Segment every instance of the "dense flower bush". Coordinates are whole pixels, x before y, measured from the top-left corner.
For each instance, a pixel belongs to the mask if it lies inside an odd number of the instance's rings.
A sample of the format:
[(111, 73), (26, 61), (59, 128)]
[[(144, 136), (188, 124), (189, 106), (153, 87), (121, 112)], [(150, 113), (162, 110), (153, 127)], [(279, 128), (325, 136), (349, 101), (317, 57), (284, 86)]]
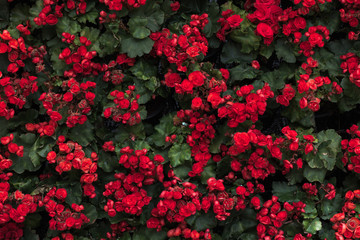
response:
[(174, 0), (0, 0), (0, 239), (52, 239), (105, 239), (138, 240), (187, 239), (302, 240), (315, 239), (340, 240), (360, 238), (360, 132), (359, 128), (360, 112), (360, 0), (236, 0), (232, 1)]

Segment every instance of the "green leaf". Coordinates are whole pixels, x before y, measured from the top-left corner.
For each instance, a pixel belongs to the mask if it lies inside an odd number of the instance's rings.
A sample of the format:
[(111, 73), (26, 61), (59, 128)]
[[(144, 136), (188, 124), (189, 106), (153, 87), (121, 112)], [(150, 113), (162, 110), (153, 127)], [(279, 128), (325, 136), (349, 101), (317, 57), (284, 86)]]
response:
[(130, 236), (129, 232), (124, 232), (121, 236), (121, 237), (117, 239), (119, 240), (132, 240), (131, 236)]
[(240, 239), (253, 240), (257, 240), (258, 238), (257, 234), (255, 233), (244, 233), (240, 235)]
[(136, 62), (134, 66), (130, 68), (130, 70), (133, 74), (135, 76), (140, 79), (144, 80), (148, 80), (153, 77), (156, 76), (157, 72), (157, 69), (155, 65), (150, 63), (149, 61), (145, 61), (144, 59), (140, 59), (140, 60)]
[(332, 229), (333, 223), (329, 222), (322, 222), (322, 229), (318, 232), (320, 239), (335, 240), (336, 240), (335, 233), (336, 232)]
[(87, 203), (83, 203), (84, 208), (83, 212), (90, 220), (90, 224), (94, 223), (98, 217), (98, 214), (95, 206), (91, 204)]
[(208, 15), (208, 20), (209, 20), (208, 24), (206, 24), (203, 31), (206, 36), (208, 38), (215, 33), (221, 28), (220, 24), (217, 22), (220, 17), (219, 8), (218, 4), (215, 2), (211, 2), (207, 5), (209, 5), (209, 10), (207, 11)]
[(101, 150), (99, 154), (98, 166), (106, 172), (113, 172), (116, 167), (119, 166), (118, 161), (119, 160), (115, 157), (117, 156), (112, 156), (111, 153), (108, 153), (102, 150)]
[(135, 17), (139, 17), (147, 20), (146, 28), (150, 29), (150, 31), (155, 32), (160, 30), (161, 24), (163, 24), (164, 23), (165, 15), (161, 8), (159, 4), (152, 0), (147, 0), (145, 5), (139, 8), (137, 8), (130, 12), (129, 16), (132, 18)]
[(315, 206), (314, 202), (309, 202), (308, 204), (307, 202), (305, 209), (304, 207), (305, 213), (303, 213), (304, 218), (307, 219), (313, 219), (318, 216), (318, 212)]
[(274, 51), (274, 47), (273, 44), (269, 46), (262, 46), (260, 49), (260, 55), (264, 56), (267, 59), (269, 59), (272, 55)]
[(209, 151), (212, 153), (220, 153), (220, 147), (222, 143), (224, 143), (225, 138), (226, 140), (226, 134), (229, 130), (228, 126), (225, 124), (219, 127), (215, 137), (212, 141), (209, 147)]
[(148, 102), (149, 101), (150, 101), (152, 94), (149, 92), (147, 92), (143, 94), (140, 94), (140, 98), (138, 100), (138, 104), (144, 104)]
[(297, 123), (305, 127), (311, 127), (315, 126), (314, 112), (308, 109), (300, 109), (298, 100), (295, 97), (295, 100), (291, 101), (289, 107), (288, 107), (282, 111), (282, 115), (286, 117), (293, 123)]
[(9, 134), (9, 130), (10, 130), (8, 126), (9, 124), (9, 120), (4, 119), (6, 118), (1, 117), (0, 120), (0, 126), (3, 126), (0, 129), (0, 136), (5, 136)]
[(261, 74), (260, 79), (262, 81), (269, 83), (270, 86), (272, 90), (281, 89), (285, 86), (285, 81), (294, 77), (294, 75), (295, 69), (291, 66), (287, 64), (282, 64), (280, 68), (270, 72), (268, 72)]
[(98, 41), (100, 33), (100, 30), (99, 30), (95, 28), (86, 27), (82, 29), (80, 33), (80, 36), (84, 36), (85, 37), (92, 42), (93, 45), (96, 41)]
[[(247, 232), (258, 224), (255, 211), (252, 209), (246, 208), (238, 213), (236, 218), (226, 224), (222, 235), (222, 239), (238, 239), (239, 235), (242, 236), (244, 235), (241, 233)], [(254, 239), (249, 235), (245, 237), (241, 237), (241, 239)], [(257, 238), (255, 237), (255, 239), (259, 239)]]
[(321, 204), (321, 208), (322, 214), (319, 216), (323, 219), (326, 220), (330, 219), (333, 215), (339, 212), (342, 206), (343, 200), (340, 193), (335, 194), (335, 198), (331, 200), (325, 199), (324, 199)]
[(343, 55), (347, 53), (350, 49), (352, 45), (351, 41), (347, 39), (339, 39), (341, 40), (336, 40), (332, 41), (325, 45), (327, 48), (337, 56)]
[(16, 138), (14, 142), (20, 145), (24, 146), (24, 153), (23, 157), (20, 157), (16, 156), (12, 157), (13, 163), (12, 167), (10, 168), (12, 169), (17, 173), (21, 174), (22, 173), (26, 170), (30, 171), (34, 171), (38, 170), (41, 166), (41, 164), (38, 159), (31, 159), (30, 154), (32, 152), (32, 148), (35, 143), (37, 139), (36, 135), (31, 133), (26, 133), (28, 134), (23, 134)]
[[(11, 16), (10, 17), (10, 24), (15, 27), (20, 24), (26, 24), (26, 21), (29, 20), (29, 6), (24, 4), (17, 4), (10, 12)], [(1, 6), (3, 6), (2, 3)]]
[(120, 39), (122, 39), (118, 36), (115, 37), (115, 35), (108, 31), (102, 34), (101, 35), (99, 39), (99, 49), (101, 49), (100, 53), (99, 51), (99, 56), (101, 57), (105, 56), (109, 54), (112, 54), (118, 51), (116, 48), (120, 45)]
[(241, 64), (233, 68), (229, 69), (230, 74), (230, 78), (233, 82), (240, 81), (246, 79), (252, 79), (256, 78), (256, 77), (259, 72), (260, 71), (246, 64)]
[(150, 240), (154, 239), (159, 240), (163, 240), (167, 239), (166, 233), (164, 231), (160, 231), (158, 232), (154, 229), (145, 228), (141, 228), (137, 231), (135, 231), (132, 237), (132, 240)]
[(29, 109), (25, 111), (23, 111), (21, 112), (9, 121), (8, 127), (11, 129), (17, 128), (27, 123), (32, 122), (38, 117), (38, 111), (34, 109)]
[(58, 33), (58, 35), (60, 35), (64, 32), (66, 32), (74, 35), (75, 34), (79, 33), (81, 31), (81, 27), (80, 24), (77, 23), (77, 21), (72, 20), (68, 17), (64, 16), (65, 17), (60, 18), (57, 24), (56, 25), (56, 29)]
[(289, 182), (289, 184), (294, 185), (292, 184), (300, 183), (302, 182), (304, 178), (303, 173), (303, 168), (299, 169), (294, 168), (290, 170), (290, 171), (286, 176), (286, 177)]
[(122, 40), (121, 45), (121, 52), (126, 53), (130, 58), (134, 58), (138, 56), (141, 56), (150, 52), (153, 46), (154, 42), (154, 41), (147, 37), (148, 38), (142, 39), (136, 39), (131, 37), (127, 37)]
[(145, 85), (146, 88), (150, 90), (150, 91), (154, 93), (159, 86), (160, 88), (160, 83), (159, 79), (155, 77), (151, 77), (148, 81), (146, 81), (144, 85)]
[(307, 165), (304, 168), (304, 176), (308, 181), (313, 182), (317, 181), (321, 183), (324, 181), (327, 170), (324, 168), (312, 168)]
[(215, 168), (216, 168), (214, 164), (208, 164), (208, 165), (204, 167), (204, 171), (201, 174), (201, 182), (204, 184), (206, 184), (208, 179), (212, 177), (216, 177), (216, 173)]
[(185, 160), (190, 160), (191, 158), (191, 149), (189, 145), (185, 143), (183, 144), (174, 144), (170, 149), (168, 153), (169, 159), (170, 157), (170, 162), (173, 167), (175, 167), (179, 166), (184, 163)]
[(320, 144), (318, 148), (318, 152), (317, 154), (322, 161), (326, 169), (331, 170), (333, 170), (334, 167), (336, 162), (336, 158), (338, 153), (341, 152), (341, 136), (336, 133), (334, 129), (330, 129), (325, 131), (321, 131), (317, 136), (318, 140)]
[(201, 214), (196, 218), (194, 226), (194, 229), (198, 231), (204, 231), (207, 229), (211, 229), (217, 226), (217, 218), (216, 220), (215, 215), (213, 212), (209, 211), (208, 213), (202, 214)]
[(272, 185), (272, 191), (275, 196), (279, 197), (279, 200), (283, 202), (290, 201), (290, 202), (295, 201), (299, 201), (298, 187), (296, 186), (291, 186), (284, 182), (273, 182)]
[(360, 103), (360, 98), (357, 96), (360, 96), (360, 88), (358, 87), (347, 78), (344, 78), (341, 82), (341, 84), (340, 84), (343, 89), (343, 98), (340, 99), (339, 104), (339, 108), (342, 112), (349, 111), (356, 107), (356, 104)]
[(224, 44), (220, 57), (222, 62), (226, 64), (233, 63), (252, 63), (250, 62), (256, 58), (256, 57), (254, 53), (245, 54), (241, 52), (241, 46), (240, 44), (230, 40)]
[(322, 168), (324, 167), (324, 163), (323, 162), (319, 157), (317, 153), (316, 155), (312, 152), (308, 154), (305, 157), (306, 161), (307, 161), (309, 166), (312, 168)]
[[(49, 52), (51, 57), (50, 57), (52, 68), (57, 75), (63, 75), (64, 72), (67, 68), (67, 66), (65, 62), (59, 59), (59, 55), (61, 52), (62, 51), (58, 48), (51, 48), (54, 50)], [(59, 38), (54, 38), (57, 39)]]
[(69, 133), (69, 137), (71, 140), (76, 142), (84, 147), (90, 144), (94, 140), (94, 128), (92, 124), (88, 121), (81, 125), (77, 125), (70, 130)]
[(242, 10), (233, 3), (234, 2), (229, 1), (221, 5), (221, 8), (222, 12), (230, 9), (231, 10), (235, 13), (233, 14), (237, 14), (243, 16), (244, 16), (245, 11)]
[(150, 149), (150, 146), (147, 141), (141, 140), (137, 140), (136, 142), (135, 140), (134, 149), (135, 150)]
[(80, 204), (82, 200), (82, 194), (83, 194), (80, 182), (65, 183), (59, 182), (58, 183), (58, 188), (65, 188), (67, 192), (67, 196), (65, 200), (65, 202), (71, 206), (72, 203)]
[(187, 178), (188, 176), (189, 171), (191, 171), (191, 167), (184, 164), (181, 165), (177, 167), (174, 167), (173, 169), (176, 176), (183, 180)]
[(38, 235), (36, 234), (35, 230), (31, 230), (30, 227), (26, 226), (24, 229), (23, 234), (23, 238), (21, 239), (26, 240), (38, 240), (40, 239)]
[(328, 71), (329, 76), (332, 77), (341, 76), (342, 74), (341, 68), (339, 68), (340, 64), (341, 64), (341, 60), (339, 56), (335, 56), (332, 52), (324, 48), (320, 48), (322, 49), (317, 50), (314, 55), (313, 57), (318, 60), (319, 64), (318, 68), (323, 71)]
[[(241, 52), (244, 53), (250, 53), (253, 51), (258, 49), (260, 45), (261, 38), (254, 33), (251, 29), (248, 29), (248, 31), (244, 33), (242, 30), (238, 29), (231, 31), (230, 37), (232, 40), (241, 44)], [(242, 28), (244, 28), (243, 25)]]
[(41, 164), (41, 162), (46, 161), (45, 159), (47, 155), (47, 153), (51, 151), (51, 148), (55, 143), (52, 138), (48, 137), (41, 137), (43, 138), (38, 138), (30, 149), (29, 154), (30, 159), (34, 166), (35, 167), (39, 167)]
[(297, 234), (301, 232), (302, 232), (302, 228), (303, 228), (302, 224), (299, 223), (294, 221), (295, 222), (292, 222), (288, 224), (284, 224), (282, 228), (282, 229), (286, 234), (289, 237), (293, 237)]
[(10, 179), (9, 181), (15, 189), (22, 191), (24, 193), (30, 193), (36, 188), (39, 181), (38, 177), (34, 176), (27, 176), (25, 179), (22, 175), (14, 174)]
[(208, 1), (206, 0), (182, 0), (181, 5), (181, 7), (188, 11), (192, 13), (197, 12), (195, 13), (207, 12), (208, 5)]
[(0, 6), (3, 6), (0, 9), (0, 28), (3, 29), (7, 27), (9, 23), (9, 15), (10, 17), (9, 8), (9, 4), (7, 0), (0, 0)]
[(151, 136), (152, 141), (154, 142), (156, 146), (164, 146), (166, 142), (165, 141), (166, 136), (169, 136), (175, 133), (176, 129), (177, 129), (173, 121), (174, 114), (169, 114), (162, 117), (159, 124), (153, 129), (155, 129), (155, 133)]
[[(36, 1), (36, 3), (32, 5), (32, 6), (29, 11), (29, 15), (30, 15), (32, 19), (36, 17), (38, 17), (44, 6), (43, 5), (43, 1)], [(34, 24), (35, 26), (33, 27), (36, 27), (36, 25)]]
[(147, 18), (143, 18), (139, 16), (135, 16), (137, 17), (130, 18), (128, 24), (130, 32), (134, 38), (141, 39), (143, 39), (149, 36), (150, 34), (150, 30), (145, 26), (149, 23), (148, 22)]
[(27, 215), (25, 219), (24, 225), (26, 226), (34, 229), (40, 226), (41, 222), (41, 218), (42, 218), (40, 214), (38, 213), (31, 213)]
[(306, 232), (313, 234), (316, 234), (317, 231), (321, 230), (322, 226), (322, 224), (318, 217), (314, 219), (307, 219), (303, 221), (304, 228)]
[(96, 19), (98, 18), (99, 12), (94, 9), (94, 10), (88, 12), (84, 14), (79, 16), (77, 19), (80, 23), (84, 23), (89, 22), (95, 24), (96, 24)]
[(294, 54), (294, 50), (292, 46), (286, 41), (284, 39), (280, 39), (276, 41), (275, 48), (276, 54), (279, 59), (283, 59), (286, 62), (290, 63), (294, 63), (296, 62), (296, 58)]
[(336, 30), (337, 30), (341, 22), (340, 20), (340, 16), (339, 14), (335, 14), (332, 12), (328, 13), (323, 13), (321, 14), (321, 18), (316, 18), (317, 22), (317, 26), (318, 25), (326, 26), (329, 31), (330, 35), (331, 34)]

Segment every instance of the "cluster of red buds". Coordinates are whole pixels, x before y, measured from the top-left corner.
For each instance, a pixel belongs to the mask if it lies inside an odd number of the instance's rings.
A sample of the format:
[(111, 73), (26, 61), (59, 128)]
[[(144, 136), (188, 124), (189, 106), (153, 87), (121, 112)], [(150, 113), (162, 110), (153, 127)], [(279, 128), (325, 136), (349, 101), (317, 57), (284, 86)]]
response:
[(201, 193), (195, 190), (196, 187), (197, 186), (189, 182), (185, 182), (180, 186), (176, 185), (172, 187), (171, 185), (163, 191), (160, 195), (161, 199), (155, 208), (151, 212), (152, 217), (147, 221), (147, 228), (154, 228), (160, 230), (165, 224), (165, 219), (171, 223), (180, 223), (184, 222), (186, 218), (196, 214), (196, 212), (201, 210), (202, 207), (200, 201)]
[(291, 204), (286, 201), (282, 206), (280, 202), (278, 202), (278, 197), (274, 196), (273, 195), (272, 199), (265, 202), (262, 207), (257, 214), (256, 219), (260, 222), (257, 226), (257, 233), (259, 239), (272, 239), (272, 237), (275, 239), (285, 239), (283, 231), (278, 229), (289, 219), (295, 219), (299, 218), (301, 214), (305, 212), (304, 207), (305, 209), (305, 204), (301, 202), (295, 202)]
[(21, 158), (23, 155), (23, 146), (19, 146), (13, 142), (13, 133), (8, 136), (0, 137), (0, 181), (1, 179), (0, 186), (0, 239), (7, 239), (8, 231), (13, 233), (13, 239), (20, 239), (23, 235), (23, 226), (22, 224), (25, 220), (27, 215), (33, 213), (37, 210), (37, 203), (39, 199), (37, 196), (32, 196), (29, 194), (24, 194), (18, 190), (14, 192), (10, 192), (10, 185), (8, 181), (13, 174), (7, 171), (12, 165), (12, 160), (10, 158), (11, 154), (15, 154)]
[(262, 89), (255, 91), (253, 85), (247, 85), (243, 86), (236, 90), (237, 97), (233, 98), (230, 96), (225, 96), (225, 105), (218, 109), (218, 116), (221, 118), (228, 118), (227, 126), (234, 128), (238, 126), (239, 124), (244, 122), (249, 119), (254, 123), (258, 120), (258, 116), (264, 114), (266, 109), (267, 104), (266, 101), (270, 98), (274, 97), (274, 94), (267, 83), (265, 83)]
[(282, 31), (285, 36), (289, 36), (292, 34), (294, 38), (292, 41), (295, 43), (299, 43), (302, 36), (302, 34), (300, 31), (306, 28), (306, 20), (302, 17), (300, 17), (298, 11), (291, 9), (293, 8), (288, 8), (283, 11), (283, 12), (281, 16), (279, 16), (279, 21), (285, 22), (282, 26)]
[(182, 29), (184, 34), (178, 36), (177, 34), (171, 34), (169, 30), (165, 28), (160, 32), (151, 33), (150, 38), (155, 41), (152, 52), (152, 54), (156, 56), (160, 56), (165, 55), (170, 63), (176, 63), (178, 71), (186, 72), (187, 67), (182, 64), (188, 59), (191, 61), (201, 53), (205, 56), (208, 50), (208, 43), (206, 37), (199, 31), (210, 21), (206, 18), (209, 16), (205, 13), (200, 16), (196, 15), (192, 15), (190, 25), (184, 25)]
[[(331, 200), (331, 199), (335, 198), (336, 192), (336, 190), (333, 184), (329, 183), (328, 183), (325, 185), (321, 184), (320, 189), (324, 190), (326, 194), (325, 195), (324, 197), (327, 199)], [(314, 184), (308, 183), (304, 183), (302, 187), (303, 190), (310, 196), (317, 196), (318, 192), (317, 186)]]
[(130, 9), (139, 7), (146, 4), (146, 0), (99, 0), (100, 3), (103, 3), (108, 6), (109, 10), (121, 11), (122, 10), (124, 6)]
[(209, 194), (201, 199), (201, 203), (202, 209), (206, 212), (208, 211), (211, 206), (213, 206), (213, 210), (216, 215), (215, 217), (220, 221), (225, 221), (228, 216), (230, 216), (230, 212), (226, 212), (233, 210), (236, 204), (236, 198), (232, 197), (231, 194), (227, 193), (223, 184), (223, 180), (222, 179), (218, 180), (212, 177), (207, 180), (207, 182)]
[(121, 84), (123, 81), (124, 75), (122, 71), (122, 70), (115, 68), (119, 65), (121, 65), (125, 64), (129, 66), (133, 66), (135, 62), (135, 60), (134, 58), (130, 58), (125, 54), (120, 54), (119, 56), (118, 54), (116, 61), (112, 61), (107, 65), (106, 70), (104, 73), (103, 80), (106, 82), (112, 81), (112, 84), (117, 85)]
[[(13, 142), (14, 138), (14, 136), (15, 135), (11, 134), (8, 136), (1, 137), (0, 141), (2, 145), (1, 154), (1, 159), (0, 164), (0, 168), (2, 171), (10, 167), (12, 165), (8, 163), (10, 161), (11, 163), (11, 160), (7, 159), (4, 158), (10, 158), (10, 154), (15, 154), (20, 157), (24, 156), (23, 155), (23, 151), (24, 147), (22, 146), (20, 146)], [(9, 165), (9, 166), (5, 168), (5, 166)], [(5, 164), (6, 161), (7, 163)], [(4, 167), (2, 167), (1, 166), (4, 166)]]
[(203, 172), (204, 168), (212, 157), (209, 151), (209, 148), (211, 141), (215, 136), (215, 130), (213, 127), (213, 125), (216, 121), (215, 115), (208, 116), (205, 114), (203, 115), (197, 112), (190, 110), (181, 110), (177, 112), (177, 116), (174, 120), (176, 124), (184, 123), (185, 124), (190, 123), (187, 125), (191, 130), (191, 134), (188, 135), (186, 139), (187, 142), (191, 148), (191, 154), (194, 158), (196, 162), (192, 167), (192, 171), (188, 173), (190, 177), (193, 177), (199, 175)]
[(286, 159), (282, 160), (284, 168), (282, 172), (284, 175), (290, 172), (291, 169), (296, 165), (298, 169), (302, 168), (303, 164), (303, 159), (302, 161), (301, 155), (305, 154), (306, 155), (313, 151), (314, 149), (313, 143), (315, 142), (314, 136), (310, 135), (299, 135), (296, 131), (291, 129), (289, 126), (285, 126), (281, 131), (286, 138), (279, 137), (274, 141), (278, 142), (281, 149), (286, 149), (288, 154)]
[(327, 2), (332, 2), (332, 0), (294, 0), (294, 4), (298, 5), (299, 4), (301, 5), (299, 9), (297, 10), (299, 14), (303, 15), (307, 15), (310, 11), (311, 9), (315, 9), (317, 11), (319, 10), (319, 6), (320, 4), (324, 4)]
[[(250, 181), (245, 184), (236, 188), (236, 194), (238, 195), (236, 201), (235, 209), (238, 211), (246, 208), (247, 203), (246, 200), (249, 197), (257, 193), (264, 193), (265, 191), (264, 185), (260, 184), (256, 181), (256, 185), (255, 185)], [(254, 203), (256, 202), (258, 198), (256, 197), (255, 196), (255, 201), (253, 201)]]
[(329, 34), (330, 34), (328, 29), (324, 26), (318, 25), (320, 26), (311, 26), (305, 34), (305, 35), (308, 39), (309, 40), (300, 43), (300, 49), (299, 53), (305, 55), (303, 56), (309, 57), (315, 53), (313, 49), (313, 48), (318, 47), (324, 47), (325, 41), (324, 43), (324, 38), (325, 40), (329, 40), (330, 39)]
[(62, 12), (65, 6), (68, 10), (72, 10), (76, 8), (76, 15), (85, 14), (87, 5), (85, 0), (66, 0), (66, 4), (62, 3), (59, 3), (59, 0), (43, 0), (43, 8), (39, 14), (37, 18), (36, 16), (34, 19), (35, 24), (39, 25), (39, 26), (48, 24), (51, 25), (55, 25), (58, 23), (58, 19), (64, 16)]
[(105, 118), (111, 118), (116, 122), (122, 122), (123, 124), (127, 124), (131, 126), (140, 123), (141, 117), (139, 111), (139, 105), (137, 101), (140, 97), (140, 95), (135, 93), (135, 87), (135, 85), (128, 86), (128, 90), (124, 92), (117, 90), (111, 91), (110, 96), (114, 98), (113, 101), (115, 104), (115, 106), (106, 108), (103, 113)]
[[(155, 155), (153, 160), (148, 157), (146, 149), (138, 150), (135, 151), (129, 147), (125, 147), (120, 150), (121, 156), (119, 160), (119, 164), (130, 170), (130, 174), (121, 173), (117, 173), (113, 176), (118, 180), (107, 183), (103, 195), (108, 198), (104, 209), (110, 217), (114, 217), (119, 212), (123, 212), (134, 215), (140, 215), (142, 212), (142, 208), (150, 203), (151, 198), (143, 188), (144, 185), (152, 185), (156, 180), (163, 182), (164, 175), (163, 174), (163, 165), (161, 164), (165, 159), (160, 155)], [(111, 196), (114, 200), (110, 199)]]
[(88, 51), (87, 48), (92, 42), (83, 36), (79, 38), (80, 45), (76, 45), (74, 41), (76, 38), (75, 36), (68, 33), (63, 33), (62, 36), (64, 37), (63, 41), (71, 44), (71, 47), (63, 49), (59, 55), (59, 59), (65, 61), (66, 64), (69, 65), (73, 64), (71, 69), (64, 72), (64, 76), (67, 77), (74, 78), (79, 75), (82, 76), (97, 75), (104, 70), (105, 66), (98, 63), (95, 63), (91, 61), (97, 54), (96, 51)]
[(55, 131), (57, 127), (57, 122), (52, 120), (48, 121), (50, 122), (42, 122), (38, 124), (31, 123), (27, 123), (25, 126), (26, 130), (31, 132), (35, 132), (36, 131), (40, 136), (50, 136), (54, 135)]
[(46, 210), (51, 218), (49, 222), (49, 228), (52, 230), (64, 231), (72, 229), (79, 229), (85, 224), (91, 222), (83, 213), (79, 213), (85, 208), (81, 205), (78, 205), (74, 203), (71, 205), (71, 209), (67, 207), (63, 204), (67, 196), (67, 193), (66, 189), (53, 187), (49, 191), (42, 200), (39, 201), (39, 207), (44, 206)]
[(348, 0), (340, 0), (340, 3), (342, 3), (344, 8), (339, 9), (341, 21), (345, 23), (347, 23), (352, 27), (357, 27), (359, 23), (360, 15), (360, 4), (358, 1)]
[(340, 240), (349, 239), (356, 239), (360, 238), (360, 223), (359, 214), (355, 210), (359, 202), (360, 196), (360, 190), (355, 190), (353, 191), (348, 191), (345, 195), (345, 202), (342, 208), (342, 212), (334, 215), (330, 220), (334, 225), (331, 227), (336, 231), (335, 235), (336, 239)]
[(183, 222), (179, 224), (178, 227), (171, 229), (167, 232), (167, 236), (170, 238), (176, 237), (180, 237), (183, 239), (200, 240), (211, 240), (212, 238), (211, 234), (209, 229), (204, 230), (206, 231), (201, 231), (199, 232), (195, 230), (190, 230), (192, 229), (188, 228), (186, 223), (184, 222)]
[(284, 106), (289, 106), (291, 100), (295, 97), (296, 91), (292, 86), (291, 84), (286, 84), (282, 90), (282, 94), (277, 96), (276, 98), (276, 102)]
[[(258, 35), (264, 37), (264, 44), (269, 45), (273, 42), (274, 34), (278, 33), (280, 28), (279, 23), (279, 18), (282, 14), (283, 10), (280, 7), (280, 0), (275, 0), (271, 1), (257, 1), (252, 5), (256, 10), (252, 13), (247, 15), (247, 18), (253, 23), (257, 25), (255, 32)], [(246, 6), (245, 5), (245, 9), (250, 7)], [(263, 14), (265, 10), (267, 14)], [(250, 3), (252, 1), (246, 1)]]
[(342, 70), (343, 68), (343, 73), (344, 73), (348, 72), (349, 76), (349, 80), (353, 83), (358, 87), (360, 87), (360, 58), (353, 53), (350, 52), (346, 54), (339, 57), (345, 62), (342, 62), (341, 65)]
[[(263, 179), (263, 180), (271, 174), (275, 174), (275, 167), (272, 165), (270, 163), (263, 155), (265, 151), (261, 148), (257, 148), (250, 156), (248, 159), (242, 159), (238, 160), (234, 158), (231, 163), (231, 167), (234, 172), (238, 172), (241, 171), (242, 177), (242, 178), (246, 180), (257, 179)], [(242, 161), (244, 164), (244, 166), (241, 165)]]
[(311, 75), (313, 73), (313, 69), (317, 67), (318, 67), (318, 61), (312, 58), (313, 57), (308, 57), (306, 61), (307, 62), (302, 63), (301, 67), (305, 72), (307, 75)]
[[(332, 95), (341, 94), (343, 91), (342, 87), (338, 83), (334, 81), (333, 82), (327, 77), (318, 76), (314, 78), (311, 78), (310, 75), (302, 74), (297, 82), (298, 84), (298, 91), (300, 94), (304, 93), (304, 96), (300, 99), (299, 104), (302, 109), (307, 107), (314, 112), (319, 111), (320, 107), (321, 98), (325, 98), (326, 97), (330, 99)], [(328, 88), (326, 85), (332, 86), (330, 91), (326, 90)]]
[[(234, 143), (231, 147), (229, 147), (227, 152), (229, 156), (235, 157), (239, 155), (252, 148), (252, 144), (260, 149), (265, 146), (271, 153), (272, 157), (276, 158), (280, 160), (282, 159), (282, 154), (279, 146), (281, 141), (277, 140), (276, 138), (274, 142), (270, 135), (265, 135), (258, 130), (253, 128), (253, 126), (246, 132), (238, 132), (233, 135)], [(260, 152), (256, 154), (263, 154)]]
[(47, 155), (47, 160), (52, 164), (56, 164), (55, 170), (60, 174), (64, 172), (68, 172), (72, 170), (72, 168), (81, 170), (83, 174), (80, 179), (84, 191), (84, 195), (93, 198), (96, 196), (95, 191), (95, 187), (91, 184), (97, 180), (98, 176), (96, 172), (97, 170), (97, 163), (98, 157), (95, 152), (92, 153), (90, 158), (85, 157), (85, 153), (83, 150), (81, 145), (72, 141), (65, 142), (65, 136), (59, 136), (57, 141), (58, 151), (50, 151)]
[(119, 236), (121, 236), (121, 234), (125, 232), (134, 231), (136, 228), (129, 225), (130, 224), (126, 221), (121, 221), (121, 222), (109, 225), (112, 231), (111, 233), (109, 232), (107, 232), (107, 238), (111, 240), (115, 240), (118, 239)]
[(211, 70), (212, 73), (217, 72), (216, 76), (211, 76), (207, 73), (203, 71), (194, 71), (189, 74), (187, 79), (182, 80), (182, 79), (178, 73), (174, 73), (173, 71), (169, 69), (167, 74), (165, 74), (165, 85), (169, 87), (174, 87), (177, 94), (193, 94), (194, 97), (192, 101), (191, 110), (202, 110), (207, 112), (210, 111), (210, 106), (215, 109), (221, 104), (225, 101), (220, 95), (227, 90), (226, 82), (229, 77), (229, 71), (225, 69), (218, 70), (214, 69)]
[(222, 41), (225, 41), (225, 36), (231, 33), (232, 31), (240, 26), (240, 24), (243, 20), (240, 15), (236, 14), (234, 14), (234, 11), (230, 9), (227, 10), (222, 12), (222, 18), (219, 18), (218, 22), (221, 24), (221, 27), (216, 34), (217, 38), (218, 38)]
[(91, 105), (94, 105), (95, 94), (91, 90), (97, 86), (95, 82), (88, 81), (85, 83), (78, 83), (74, 77), (69, 80), (62, 82), (62, 89), (67, 92), (63, 94), (54, 93), (50, 88), (48, 93), (44, 92), (40, 97), (39, 100), (43, 103), (43, 107), (47, 110), (47, 113), (53, 121), (57, 122), (61, 120), (63, 116), (59, 112), (61, 109), (66, 108), (68, 116), (66, 120), (66, 124), (69, 128), (73, 127), (77, 124), (84, 124), (88, 117), (84, 114), (88, 114), (91, 110)]
[(0, 35), (0, 54), (7, 54), (7, 57), (10, 63), (7, 67), (8, 74), (4, 74), (0, 72), (0, 86), (1, 90), (0, 99), (0, 115), (8, 119), (13, 118), (15, 110), (7, 105), (12, 104), (21, 109), (26, 102), (26, 97), (38, 90), (37, 81), (36, 83), (37, 76), (31, 76), (27, 71), (20, 71), (22, 72), (21, 76), (17, 76), (20, 69), (25, 67), (24, 61), (29, 58), (30, 58), (35, 65), (37, 73), (44, 69), (43, 60), (44, 55), (47, 53), (44, 46), (37, 48), (29, 46), (27, 49), (23, 38), (14, 39), (6, 29)]
[(349, 171), (353, 171), (356, 173), (360, 173), (360, 131), (358, 126), (356, 125), (352, 125), (350, 129), (347, 130), (347, 133), (351, 135), (351, 139), (350, 140), (346, 139), (341, 140), (341, 145), (344, 152), (342, 159), (344, 166), (346, 166)]

